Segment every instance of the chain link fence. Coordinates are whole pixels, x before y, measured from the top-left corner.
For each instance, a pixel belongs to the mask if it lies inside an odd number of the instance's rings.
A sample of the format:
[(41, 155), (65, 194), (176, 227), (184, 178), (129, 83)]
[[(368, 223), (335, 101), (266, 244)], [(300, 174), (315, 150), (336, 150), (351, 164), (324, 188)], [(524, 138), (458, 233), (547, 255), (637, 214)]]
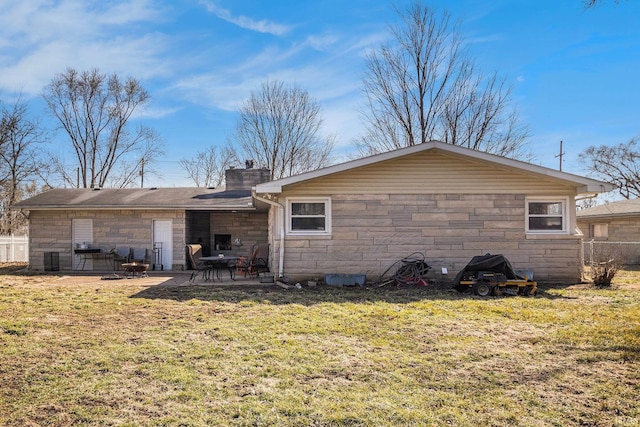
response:
[(617, 261), (618, 264), (627, 266), (640, 265), (640, 242), (620, 242), (593, 240), (583, 242), (584, 258), (585, 265), (592, 265), (613, 260)]

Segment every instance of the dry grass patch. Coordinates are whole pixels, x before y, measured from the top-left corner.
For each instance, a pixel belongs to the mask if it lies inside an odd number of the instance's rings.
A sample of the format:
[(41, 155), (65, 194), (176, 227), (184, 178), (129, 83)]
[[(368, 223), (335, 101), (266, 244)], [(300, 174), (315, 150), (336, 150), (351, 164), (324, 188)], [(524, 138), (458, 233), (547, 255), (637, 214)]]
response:
[(544, 288), (537, 298), (507, 297), (483, 299), (435, 288), (308, 288), (299, 291), (270, 287), (181, 286), (179, 281), (157, 278), (111, 281), (87, 278), (11, 274), (0, 275), (0, 424), (12, 426), (37, 425), (189, 426), (220, 425), (338, 426), (347, 425), (564, 425), (636, 426), (640, 421), (637, 403), (639, 392), (640, 296), (635, 278), (604, 290), (586, 286)]

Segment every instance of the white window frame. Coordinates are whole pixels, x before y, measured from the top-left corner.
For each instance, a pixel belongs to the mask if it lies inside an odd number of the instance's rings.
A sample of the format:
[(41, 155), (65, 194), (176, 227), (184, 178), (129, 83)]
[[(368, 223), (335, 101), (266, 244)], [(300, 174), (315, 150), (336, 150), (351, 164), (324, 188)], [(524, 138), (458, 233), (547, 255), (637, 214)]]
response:
[[(525, 225), (527, 234), (569, 234), (570, 219), (571, 220), (568, 207), (569, 205), (569, 197), (533, 197), (526, 199), (525, 210)], [(529, 207), (530, 203), (561, 203), (562, 209), (562, 230), (544, 230), (530, 229), (530, 220)]]
[[(292, 235), (331, 235), (331, 198), (327, 197), (293, 197), (286, 199), (286, 228), (287, 234)], [(323, 203), (325, 206), (325, 230), (293, 230), (292, 225), (292, 203)]]

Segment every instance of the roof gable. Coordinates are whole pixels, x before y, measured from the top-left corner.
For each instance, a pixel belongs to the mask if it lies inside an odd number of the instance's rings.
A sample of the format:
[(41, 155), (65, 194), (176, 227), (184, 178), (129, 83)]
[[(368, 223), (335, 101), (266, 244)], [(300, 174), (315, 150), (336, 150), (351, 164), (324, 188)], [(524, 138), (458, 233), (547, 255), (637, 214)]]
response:
[[(257, 185), (255, 189), (257, 193), (277, 193), (311, 183), (321, 179), (338, 186), (339, 177), (349, 173), (351, 178), (375, 181), (375, 172), (389, 166), (390, 162), (412, 164), (417, 167), (416, 172), (422, 167), (434, 167), (435, 163), (419, 165), (415, 162), (425, 162), (438, 156), (446, 157), (450, 159), (440, 171), (440, 179), (447, 182), (454, 172), (450, 168), (457, 158), (458, 163), (477, 166), (473, 168), (463, 167), (457, 173), (468, 175), (470, 180), (480, 186), (497, 189), (505, 184), (505, 173), (510, 177), (516, 177), (523, 183), (539, 183), (543, 181), (546, 186), (553, 185), (565, 188), (565, 192), (570, 188), (577, 194), (606, 192), (612, 189), (610, 185), (599, 181), (519, 161), (436, 141), (426, 143), (352, 161), (283, 179)], [(432, 173), (423, 177), (422, 183), (426, 179), (432, 180), (436, 175)], [(396, 173), (402, 173), (403, 168), (399, 168)], [(388, 175), (389, 179), (394, 180), (394, 175)], [(490, 173), (499, 170), (500, 174)]]

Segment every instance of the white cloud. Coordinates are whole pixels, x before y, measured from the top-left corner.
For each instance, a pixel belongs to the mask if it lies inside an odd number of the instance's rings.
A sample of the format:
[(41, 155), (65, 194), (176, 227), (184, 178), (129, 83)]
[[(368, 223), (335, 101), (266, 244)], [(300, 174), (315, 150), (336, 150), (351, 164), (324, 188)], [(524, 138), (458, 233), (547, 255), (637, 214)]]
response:
[(312, 35), (308, 36), (304, 43), (304, 44), (309, 46), (316, 50), (320, 51), (324, 51), (328, 50), (332, 45), (333, 47), (340, 38), (336, 35), (324, 34), (326, 35)]
[[(338, 144), (342, 146), (355, 137), (356, 100), (360, 93), (359, 83), (362, 48), (380, 40), (381, 34), (368, 35), (364, 31), (348, 37), (338, 32), (323, 32), (316, 34), (302, 34), (293, 40), (267, 38), (269, 45), (258, 48), (238, 40), (226, 40), (222, 43), (206, 43), (208, 32), (196, 28), (170, 33), (161, 33), (154, 24), (165, 20), (173, 24), (174, 16), (153, 5), (151, 0), (121, 0), (116, 3), (84, 0), (32, 0), (4, 6), (4, 0), (0, 0), (4, 12), (0, 16), (0, 74), (2, 78), (0, 92), (20, 91), (26, 96), (38, 96), (56, 73), (62, 72), (68, 67), (84, 70), (97, 68), (104, 73), (116, 72), (123, 77), (132, 76), (141, 80), (152, 93), (151, 105), (137, 112), (136, 118), (167, 119), (184, 109), (197, 108), (217, 113), (236, 111), (249, 94), (267, 80), (280, 80), (290, 84), (296, 83), (321, 103), (325, 121), (324, 132), (338, 134)], [(260, 33), (282, 35), (291, 31), (293, 27), (268, 21), (235, 16), (230, 11), (218, 7), (210, 0), (202, 0), (208, 10), (220, 18), (239, 26)]]
[[(238, 64), (210, 72), (194, 75), (180, 79), (171, 89), (179, 96), (190, 102), (227, 111), (235, 111), (244, 99), (248, 97), (251, 91), (259, 90), (261, 84), (267, 81), (282, 81), (288, 84), (296, 84), (309, 92), (311, 96), (317, 99), (322, 103), (347, 96), (356, 97), (360, 94), (359, 75), (349, 63), (345, 62), (338, 66), (330, 59), (327, 63), (315, 62), (303, 66), (290, 64), (277, 67), (277, 60), (274, 64), (257, 61), (253, 58), (246, 63)], [(279, 58), (278, 52), (271, 55), (264, 53), (257, 57), (263, 57), (266, 61), (270, 58)]]
[(260, 52), (247, 56), (248, 59), (235, 65), (229, 64), (233, 75), (249, 73), (254, 74), (261, 74), (263, 75), (267, 72), (287, 67), (287, 61), (293, 59), (304, 50), (304, 46), (300, 45), (295, 45), (287, 49), (283, 49), (276, 46), (268, 46)]
[(473, 44), (480, 44), (493, 43), (502, 41), (504, 37), (499, 34), (487, 34), (489, 35), (475, 36), (469, 36), (465, 41), (465, 43), (470, 45)]
[(151, 106), (147, 106), (144, 108), (136, 110), (133, 117), (137, 119), (160, 119), (168, 117), (183, 109), (180, 107), (160, 107), (153, 104), (153, 96), (151, 102)]
[(152, 21), (156, 22), (162, 18), (162, 12), (151, 0), (129, 0), (119, 2), (115, 4), (108, 2), (99, 2), (103, 5), (108, 5), (106, 11), (100, 12), (99, 18), (101, 23), (112, 25), (123, 25), (135, 22), (146, 21)]
[(268, 21), (269, 20), (257, 20), (244, 16), (233, 16), (230, 10), (217, 6), (214, 2), (208, 1), (201, 1), (200, 3), (210, 12), (214, 14), (219, 18), (223, 20), (238, 26), (241, 28), (262, 33), (266, 33), (278, 36), (282, 36), (290, 31), (292, 27)]
[(231, 72), (221, 71), (219, 73), (203, 74), (182, 79), (171, 89), (190, 103), (230, 112), (237, 111), (243, 100), (247, 98), (251, 91), (259, 90), (262, 83), (268, 80), (285, 82), (289, 84), (296, 84), (310, 93), (321, 104), (323, 120), (323, 132), (337, 135), (337, 143), (340, 148), (348, 148), (350, 144), (361, 132), (358, 108), (360, 100), (360, 86), (356, 76), (349, 69), (342, 74), (320, 64), (314, 64), (303, 67), (282, 68), (263, 74), (259, 72), (254, 74), (239, 76)]
[(103, 72), (113, 72), (142, 79), (166, 73), (162, 66), (161, 53), (166, 40), (162, 35), (153, 33), (135, 33), (131, 28), (131, 23), (147, 21), (158, 18), (158, 11), (154, 10), (148, 0), (132, 0), (115, 3), (89, 2), (81, 0), (66, 0), (56, 1), (35, 0), (26, 2), (16, 2), (3, 8), (3, 12), (0, 16), (0, 45), (4, 51), (0, 59), (0, 72), (2, 78), (2, 91), (21, 91), (28, 96), (38, 95), (55, 73), (62, 72), (68, 67), (80, 69), (98, 68)]
[(236, 111), (252, 91), (259, 90), (262, 83), (266, 81), (282, 81), (288, 84), (297, 84), (321, 103), (325, 120), (324, 132), (338, 135), (338, 145), (343, 146), (351, 142), (360, 132), (359, 126), (358, 109), (361, 94), (362, 56), (354, 53), (380, 40), (380, 34), (369, 36), (360, 34), (354, 38), (334, 34), (318, 36), (307, 36), (300, 42), (283, 46), (271, 44), (261, 50), (235, 58), (225, 56), (220, 66), (182, 78), (170, 88), (174, 96), (194, 104), (230, 112)]
[(123, 77), (132, 76), (141, 80), (161, 75), (167, 72), (162, 66), (162, 60), (158, 58), (160, 51), (158, 46), (162, 46), (162, 36), (153, 34), (136, 39), (114, 38), (106, 41), (90, 40), (78, 44), (67, 40), (55, 40), (38, 46), (15, 61), (8, 61), (0, 64), (0, 73), (3, 77), (2, 81), (3, 89), (9, 91), (20, 90), (29, 95), (37, 95), (56, 73), (62, 72), (68, 67), (84, 70), (97, 68), (104, 73), (116, 72)]
[(54, 39), (80, 40), (84, 38), (92, 38), (113, 27), (121, 27), (132, 23), (157, 19), (160, 15), (147, 0), (129, 0), (116, 3), (108, 2), (91, 2), (79, 0), (48, 1), (44, 0), (32, 0), (34, 1), (18, 2), (3, 8), (3, 12), (0, 16), (0, 39), (4, 42), (11, 41), (13, 45), (26, 46)]
[(250, 91), (256, 88), (263, 81), (250, 77), (237, 79), (230, 75), (226, 74), (203, 73), (198, 75), (183, 78), (174, 83), (170, 89), (175, 94), (186, 101), (193, 104), (230, 112), (237, 111), (243, 100), (248, 97)]

